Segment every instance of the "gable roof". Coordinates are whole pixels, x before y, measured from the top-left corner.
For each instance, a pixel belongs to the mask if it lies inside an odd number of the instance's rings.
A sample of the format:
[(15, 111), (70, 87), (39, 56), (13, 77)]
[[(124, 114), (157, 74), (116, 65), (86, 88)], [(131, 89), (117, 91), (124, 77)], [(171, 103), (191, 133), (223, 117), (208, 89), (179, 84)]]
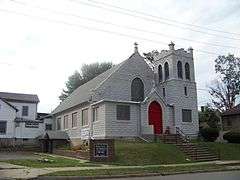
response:
[(37, 95), (33, 94), (29, 94), (15, 93), (4, 92), (0, 92), (0, 98), (5, 99), (7, 101), (16, 101), (29, 102), (38, 103), (39, 101), (39, 99)]
[(1, 98), (0, 99), (1, 100), (5, 103), (16, 111), (18, 111), (18, 109), (9, 103), (5, 100)]
[(85, 102), (88, 102), (91, 96), (93, 90), (97, 88), (115, 72), (125, 61), (123, 61), (123, 62), (114, 66), (110, 69), (102, 73), (86, 83), (80, 86), (75, 90), (74, 90), (72, 94), (71, 94), (53, 110), (52, 114), (55, 114), (68, 109), (76, 106)]
[(226, 111), (222, 113), (222, 116), (234, 115), (238, 115), (236, 114), (240, 115), (240, 104), (237, 105), (231, 109), (227, 110)]

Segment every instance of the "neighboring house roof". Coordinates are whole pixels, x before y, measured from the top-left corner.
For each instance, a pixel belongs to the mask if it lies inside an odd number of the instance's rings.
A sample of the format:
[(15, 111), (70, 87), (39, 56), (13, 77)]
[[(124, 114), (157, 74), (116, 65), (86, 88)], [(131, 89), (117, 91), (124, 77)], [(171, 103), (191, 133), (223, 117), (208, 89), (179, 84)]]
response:
[(0, 98), (0, 100), (1, 100), (5, 103), (16, 111), (18, 111), (18, 109), (12, 105), (2, 98)]
[(45, 118), (48, 118), (52, 116), (50, 113), (37, 113), (37, 119), (41, 120)]
[(68, 109), (76, 106), (85, 102), (88, 102), (92, 94), (92, 91), (97, 88), (117, 70), (125, 61), (123, 61), (123, 62), (119, 64), (112, 67), (112, 68), (97, 76), (91, 80), (77, 88), (73, 93), (57, 106), (58, 107), (54, 110), (53, 110), (52, 114), (55, 114)]
[(222, 113), (222, 116), (238, 115), (240, 115), (240, 104), (237, 105), (231, 109), (228, 110)]
[(0, 92), (0, 98), (4, 99), (8, 101), (16, 101), (31, 102), (38, 103), (39, 101), (39, 99), (37, 95), (33, 94), (26, 94), (14, 93), (4, 92)]

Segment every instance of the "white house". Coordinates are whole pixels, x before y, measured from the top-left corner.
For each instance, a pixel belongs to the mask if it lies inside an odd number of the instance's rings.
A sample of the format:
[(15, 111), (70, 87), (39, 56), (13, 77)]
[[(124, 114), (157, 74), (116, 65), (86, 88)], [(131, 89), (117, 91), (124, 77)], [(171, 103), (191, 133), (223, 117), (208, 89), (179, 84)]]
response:
[[(1, 145), (18, 144), (31, 144), (37, 142), (36, 138), (45, 132), (46, 128), (49, 130), (52, 123), (47, 114), (37, 113), (37, 107), (39, 100), (37, 95), (27, 94), (0, 92), (0, 139)], [(48, 119), (44, 120), (43, 115), (46, 115)]]
[(187, 52), (183, 49), (175, 49), (173, 43), (169, 43), (169, 50), (163, 50), (159, 53), (155, 53), (153, 62), (149, 63), (139, 54), (137, 44), (135, 44), (135, 49), (133, 54), (126, 60), (84, 84), (78, 88), (52, 112), (55, 122), (55, 129), (61, 131), (67, 132), (73, 144), (79, 144), (83, 139), (94, 138), (101, 138), (138, 137), (153, 134), (161, 134), (167, 131), (174, 134), (177, 127), (184, 133), (192, 137), (196, 137), (199, 130), (197, 103), (197, 94), (194, 70), (193, 49), (189, 48)]

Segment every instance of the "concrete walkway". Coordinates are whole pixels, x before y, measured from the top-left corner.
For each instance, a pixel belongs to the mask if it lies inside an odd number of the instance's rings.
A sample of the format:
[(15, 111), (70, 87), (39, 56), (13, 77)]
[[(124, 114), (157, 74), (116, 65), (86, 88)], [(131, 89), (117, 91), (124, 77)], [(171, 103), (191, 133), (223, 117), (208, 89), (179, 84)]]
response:
[[(133, 168), (156, 167), (166, 167), (183, 166), (187, 166), (213, 164), (221, 164), (228, 165), (240, 164), (240, 161), (214, 161), (210, 162), (203, 162), (193, 163), (181, 164), (161, 165), (156, 165), (136, 166), (114, 166), (106, 165), (95, 167), (66, 167), (46, 168), (29, 168), (22, 166), (17, 166), (6, 163), (1, 163), (2, 167), (4, 167), (0, 171), (0, 179), (3, 178), (22, 179), (28, 179), (37, 177), (40, 175), (42, 175), (54, 172), (63, 171), (87, 170), (96, 169), (113, 169), (128, 168), (126, 169)], [(229, 170), (240, 169), (240, 166), (229, 166)]]

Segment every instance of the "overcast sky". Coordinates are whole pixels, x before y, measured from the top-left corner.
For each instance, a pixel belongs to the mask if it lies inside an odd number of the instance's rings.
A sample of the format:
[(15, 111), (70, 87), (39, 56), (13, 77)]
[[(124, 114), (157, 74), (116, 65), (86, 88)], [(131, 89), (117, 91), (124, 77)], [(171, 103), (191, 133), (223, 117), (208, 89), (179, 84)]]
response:
[[(204, 90), (215, 77), (214, 62), (218, 54), (234, 53), (236, 56), (240, 56), (239, 50), (240, 46), (240, 0), (213, 0), (199, 1), (180, 0), (175, 1), (137, 0), (26, 0), (0, 0), (0, 91), (38, 94), (40, 101), (38, 112), (51, 112), (59, 103), (58, 97), (65, 85), (67, 78), (84, 63), (111, 61), (116, 64), (128, 58), (133, 52), (133, 43), (138, 41), (140, 53), (156, 50), (168, 49), (168, 44), (171, 40), (176, 44), (176, 48), (182, 48), (186, 49), (191, 45), (194, 49), (195, 73), (198, 89), (198, 101), (200, 106), (209, 101), (208, 93)], [(135, 13), (105, 6), (101, 3), (105, 3), (134, 11)], [(136, 10), (143, 13), (136, 15)], [(201, 51), (206, 51), (212, 53), (205, 53)], [(206, 44), (198, 42), (206, 42)], [(212, 31), (207, 29), (217, 30)]]

